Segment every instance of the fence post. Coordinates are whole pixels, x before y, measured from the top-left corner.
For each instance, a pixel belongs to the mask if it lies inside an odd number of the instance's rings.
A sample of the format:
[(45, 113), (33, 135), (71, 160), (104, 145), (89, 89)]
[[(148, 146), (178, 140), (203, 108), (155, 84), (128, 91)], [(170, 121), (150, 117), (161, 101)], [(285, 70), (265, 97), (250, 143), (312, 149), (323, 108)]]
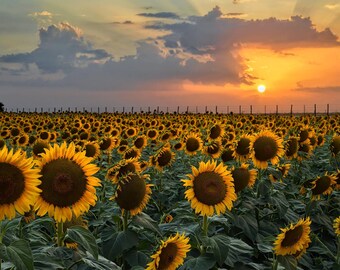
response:
[(150, 105), (148, 108), (148, 113), (150, 113)]
[(177, 106), (177, 114), (179, 114), (179, 106)]
[(218, 106), (216, 106), (215, 109), (215, 114), (219, 113), (218, 112)]
[(134, 112), (134, 107), (132, 106), (131, 111), (132, 115)]
[(290, 114), (292, 117), (293, 113), (293, 105), (291, 104)]
[(303, 113), (305, 116), (306, 110), (305, 105), (304, 106)]
[(314, 104), (314, 116), (316, 116), (317, 112), (317, 106), (318, 105)]
[(198, 112), (198, 107), (197, 105), (195, 109), (197, 115)]
[(56, 108), (54, 106), (54, 113), (56, 113)]
[(35, 106), (35, 113), (37, 113), (37, 108)]
[(186, 112), (188, 115), (189, 110), (189, 106), (187, 106)]
[(279, 111), (278, 106), (277, 104), (276, 106), (276, 114), (277, 116), (279, 112), (277, 111)]
[(43, 108), (41, 106), (41, 114), (43, 112)]
[(123, 105), (123, 111), (121, 112), (125, 113), (125, 107)]
[(329, 116), (329, 104), (327, 104), (327, 116)]
[(242, 109), (240, 104), (239, 106), (239, 114), (243, 113), (242, 112)]
[(252, 114), (252, 105), (250, 105), (250, 114)]
[(207, 106), (205, 106), (205, 113), (209, 112), (208, 111)]
[(264, 113), (266, 116), (266, 104), (264, 107)]

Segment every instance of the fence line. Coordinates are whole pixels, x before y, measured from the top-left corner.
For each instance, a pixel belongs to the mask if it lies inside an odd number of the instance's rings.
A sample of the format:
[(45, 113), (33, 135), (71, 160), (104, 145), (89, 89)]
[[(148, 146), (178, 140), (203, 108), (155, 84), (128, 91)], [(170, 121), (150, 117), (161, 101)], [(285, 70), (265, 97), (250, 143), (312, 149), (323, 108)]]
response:
[(11, 112), (20, 113), (24, 112), (49, 113), (79, 112), (102, 113), (114, 113), (112, 112), (121, 113), (170, 113), (211, 113), (234, 114), (315, 114), (327, 114), (340, 112), (340, 104), (329, 104), (297, 105), (292, 105), (240, 105), (210, 106), (143, 106), (117, 106), (107, 107), (109, 106), (101, 107), (60, 107), (46, 108), (42, 107), (28, 108), (5, 108), (5, 112)]

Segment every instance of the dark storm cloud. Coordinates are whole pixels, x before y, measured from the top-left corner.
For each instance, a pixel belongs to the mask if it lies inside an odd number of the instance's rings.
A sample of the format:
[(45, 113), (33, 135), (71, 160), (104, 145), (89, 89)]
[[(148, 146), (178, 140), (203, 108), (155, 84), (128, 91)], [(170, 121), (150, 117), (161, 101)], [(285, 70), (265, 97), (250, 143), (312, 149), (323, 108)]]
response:
[(47, 73), (53, 73), (60, 70), (67, 72), (75, 68), (88, 65), (90, 63), (108, 58), (110, 56), (106, 51), (98, 49), (93, 49), (91, 43), (85, 41), (82, 36), (79, 29), (67, 23), (61, 23), (57, 25), (51, 25), (47, 28), (40, 28), (39, 33), (40, 43), (38, 48), (29, 53), (26, 53), (7, 55), (0, 57), (0, 63), (9, 63), (36, 64), (41, 71)]
[(180, 19), (180, 16), (175, 13), (171, 12), (159, 12), (157, 13), (142, 13), (136, 14), (139, 16), (152, 18), (156, 18), (171, 19)]

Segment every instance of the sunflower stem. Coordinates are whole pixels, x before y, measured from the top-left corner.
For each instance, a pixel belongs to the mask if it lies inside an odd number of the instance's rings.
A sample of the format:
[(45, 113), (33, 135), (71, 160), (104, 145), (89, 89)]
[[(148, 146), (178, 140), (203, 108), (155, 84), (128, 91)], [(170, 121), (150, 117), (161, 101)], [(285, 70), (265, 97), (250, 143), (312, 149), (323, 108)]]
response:
[(208, 236), (208, 219), (207, 215), (204, 215), (203, 218), (203, 227), (202, 225), (203, 234), (204, 236)]
[(314, 239), (324, 248), (335, 261), (337, 261), (337, 258), (327, 246), (320, 240), (318, 236), (314, 234)]
[(336, 263), (339, 264), (340, 264), (340, 236), (338, 236), (337, 250)]
[(63, 222), (57, 222), (57, 243), (58, 247), (62, 247), (63, 245)]
[(277, 270), (278, 266), (278, 261), (276, 257), (275, 257), (273, 262), (272, 269), (273, 270)]
[(125, 210), (124, 209), (123, 218), (123, 231), (126, 231), (128, 226), (128, 221), (129, 211)]

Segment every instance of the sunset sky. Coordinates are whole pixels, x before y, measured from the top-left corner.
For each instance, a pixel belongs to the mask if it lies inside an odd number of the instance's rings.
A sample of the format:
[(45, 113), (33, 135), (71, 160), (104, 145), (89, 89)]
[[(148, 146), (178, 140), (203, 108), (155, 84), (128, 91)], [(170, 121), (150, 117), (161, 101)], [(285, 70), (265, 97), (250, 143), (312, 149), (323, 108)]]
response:
[[(175, 0), (171, 1), (141, 0), (100, 0), (96, 1), (84, 0), (29, 0), (1, 0), (0, 22), (0, 101), (9, 109), (20, 108), (87, 107), (123, 107), (168, 106), (172, 108), (179, 106), (228, 106), (232, 109), (252, 105), (260, 112), (265, 104), (270, 108), (276, 105), (285, 110), (293, 103), (296, 108), (305, 105), (310, 108), (315, 102), (322, 111), (328, 102), (333, 110), (340, 111), (340, 0)], [(266, 86), (265, 93), (259, 93), (256, 88), (261, 84)]]

